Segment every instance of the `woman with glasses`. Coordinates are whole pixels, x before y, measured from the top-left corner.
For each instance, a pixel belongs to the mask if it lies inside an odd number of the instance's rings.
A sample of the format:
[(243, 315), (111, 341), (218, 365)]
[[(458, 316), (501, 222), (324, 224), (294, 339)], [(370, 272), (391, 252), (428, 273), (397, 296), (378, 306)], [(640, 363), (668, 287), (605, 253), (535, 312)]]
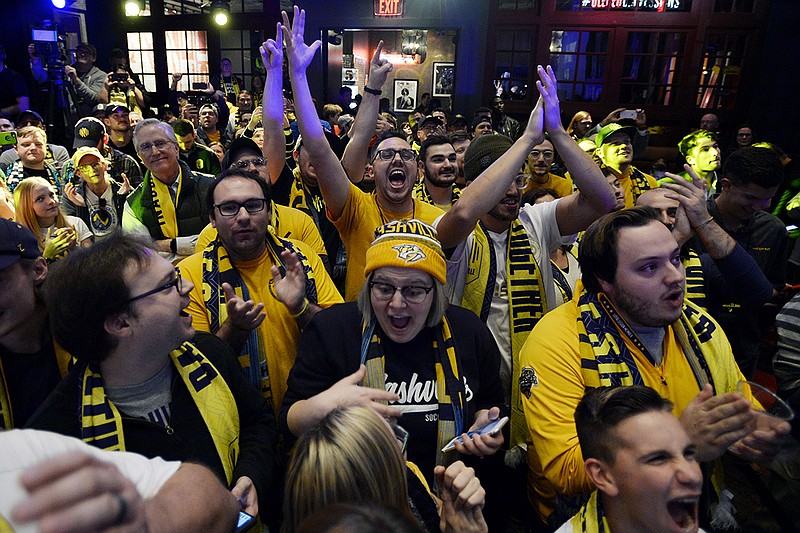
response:
[(54, 187), (44, 179), (39, 177), (30, 177), (21, 181), (14, 191), (14, 196), (16, 213), (15, 220), (30, 229), (37, 238), (42, 254), (48, 262), (64, 257), (69, 251), (77, 246), (87, 247), (92, 245), (92, 233), (82, 220), (73, 216), (65, 215), (59, 206)]
[(294, 533), (303, 520), (329, 505), (339, 503), (373, 502), (393, 508), (412, 521), (416, 521), (428, 531), (446, 531), (473, 532), (488, 531), (482, 512), (486, 493), (472, 470), (458, 460), (447, 468), (437, 467), (435, 477), (442, 499), (433, 497), (425, 480), (419, 475), (415, 465), (406, 461), (404, 449), (409, 434), (394, 422), (380, 417), (371, 409), (356, 406), (334, 409), (300, 436), (294, 447), (286, 478), (286, 490), (284, 502), (284, 533)]
[(460, 453), (479, 456), (492, 455), (503, 442), (502, 434), (468, 437), (452, 451), (441, 451), (451, 439), (499, 418), (503, 399), (499, 375), (499, 353), (489, 330), (473, 313), (448, 304), (445, 292), (445, 260), (434, 228), (417, 220), (391, 222), (378, 228), (375, 239), (366, 254), (365, 282), (356, 302), (333, 306), (320, 312), (303, 332), (280, 415), (285, 434), (292, 439), (318, 422), (332, 409), (353, 405), (368, 406), (384, 417), (400, 418), (409, 435), (408, 456), (432, 483), (434, 466), (451, 464)]

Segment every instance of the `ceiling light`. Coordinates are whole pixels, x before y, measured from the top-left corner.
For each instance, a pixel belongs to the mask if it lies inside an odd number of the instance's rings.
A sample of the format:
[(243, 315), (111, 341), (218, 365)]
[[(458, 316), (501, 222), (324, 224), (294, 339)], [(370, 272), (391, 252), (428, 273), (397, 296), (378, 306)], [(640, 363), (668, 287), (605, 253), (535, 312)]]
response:
[(230, 12), (230, 5), (228, 1), (222, 0), (216, 0), (212, 2), (210, 11), (215, 24), (222, 27), (228, 23)]
[(131, 17), (138, 16), (139, 14), (144, 8), (143, 0), (126, 0), (125, 5), (125, 12), (126, 16)]
[(57, 8), (59, 9), (63, 9), (66, 5), (66, 0), (52, 0), (52, 5)]

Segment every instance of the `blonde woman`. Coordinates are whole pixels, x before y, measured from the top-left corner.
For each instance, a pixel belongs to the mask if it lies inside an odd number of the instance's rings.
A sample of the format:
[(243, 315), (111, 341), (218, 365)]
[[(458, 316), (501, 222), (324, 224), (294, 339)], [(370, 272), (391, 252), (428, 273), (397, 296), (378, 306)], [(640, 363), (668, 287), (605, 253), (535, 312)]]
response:
[(414, 463), (406, 463), (402, 453), (408, 434), (395, 424), (384, 419), (368, 407), (348, 407), (333, 410), (318, 423), (301, 435), (294, 447), (287, 474), (284, 508), (284, 532), (293, 533), (305, 518), (334, 503), (376, 502), (391, 507), (410, 517), (414, 517), (430, 531), (487, 532), (482, 512), (486, 494), (472, 470), (459, 461), (446, 468), (437, 466), (433, 474), (443, 500), (434, 499)]
[(41, 177), (31, 177), (20, 181), (14, 191), (14, 201), (16, 208), (15, 220), (29, 228), (37, 238), (42, 255), (50, 262), (65, 256), (74, 246), (89, 247), (92, 243), (92, 233), (83, 221), (77, 217), (65, 215), (59, 206), (55, 193), (54, 187)]

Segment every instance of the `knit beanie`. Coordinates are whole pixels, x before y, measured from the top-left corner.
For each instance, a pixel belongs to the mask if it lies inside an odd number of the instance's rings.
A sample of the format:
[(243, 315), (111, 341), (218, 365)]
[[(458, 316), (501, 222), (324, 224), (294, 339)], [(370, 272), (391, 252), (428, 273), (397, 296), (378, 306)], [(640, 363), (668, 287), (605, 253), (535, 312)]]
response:
[(419, 220), (412, 220), (393, 221), (379, 227), (375, 231), (375, 239), (366, 253), (365, 277), (380, 267), (396, 267), (417, 269), (428, 273), (443, 284), (446, 284), (446, 268), (444, 256), (436, 231), (433, 227)]
[(475, 179), (495, 161), (507, 151), (513, 145), (513, 141), (508, 137), (501, 135), (483, 135), (473, 139), (466, 151), (464, 158), (464, 177), (467, 182)]

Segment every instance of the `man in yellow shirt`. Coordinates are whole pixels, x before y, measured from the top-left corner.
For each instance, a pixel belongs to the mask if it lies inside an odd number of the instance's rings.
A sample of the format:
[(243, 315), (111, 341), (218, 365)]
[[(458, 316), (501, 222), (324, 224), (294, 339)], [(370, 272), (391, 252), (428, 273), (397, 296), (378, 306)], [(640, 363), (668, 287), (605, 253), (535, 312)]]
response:
[(573, 417), (575, 409), (589, 387), (646, 385), (674, 404), (673, 412), (680, 420), (696, 449), (699, 462), (715, 461), (729, 450), (745, 460), (763, 462), (772, 458), (789, 432), (789, 424), (767, 416), (757, 416), (746, 399), (736, 393), (738, 381), (744, 379), (733, 357), (725, 334), (712, 318), (684, 298), (685, 275), (677, 243), (655, 209), (640, 206), (606, 215), (590, 226), (580, 244), (579, 255), (583, 282), (577, 285), (574, 298), (541, 318), (520, 352), (521, 373), (519, 383), (524, 410), (533, 445), (529, 447), (530, 480), (540, 516), (545, 519), (552, 508), (552, 490), (572, 495), (588, 492), (593, 488), (585, 472)]
[(542, 188), (555, 190), (561, 198), (568, 196), (573, 193), (573, 186), (572, 179), (568, 177), (562, 177), (551, 173), (550, 170), (554, 160), (555, 154), (553, 143), (546, 138), (543, 142), (533, 147), (526, 160), (525, 167), (525, 173), (529, 174), (529, 178), (524, 192), (537, 188)]
[(638, 134), (635, 126), (625, 126), (618, 123), (610, 123), (600, 129), (595, 138), (595, 143), (597, 147), (597, 154), (605, 166), (612, 170), (617, 177), (625, 192), (625, 207), (632, 207), (640, 194), (649, 189), (658, 187), (657, 179), (644, 173), (632, 165), (634, 153), (633, 148), (633, 137)]
[(342, 301), (317, 254), (303, 242), (278, 237), (269, 224), (272, 215), (269, 185), (254, 174), (238, 170), (231, 170), (222, 174), (210, 188), (208, 199), (211, 222), (219, 235), (204, 249), (179, 263), (182, 276), (194, 284), (187, 310), (192, 316), (195, 329), (211, 332), (228, 343), (239, 356), (239, 360), (250, 382), (260, 390), (277, 412), (286, 389), (286, 380), (294, 361), (301, 328), (322, 308)]

